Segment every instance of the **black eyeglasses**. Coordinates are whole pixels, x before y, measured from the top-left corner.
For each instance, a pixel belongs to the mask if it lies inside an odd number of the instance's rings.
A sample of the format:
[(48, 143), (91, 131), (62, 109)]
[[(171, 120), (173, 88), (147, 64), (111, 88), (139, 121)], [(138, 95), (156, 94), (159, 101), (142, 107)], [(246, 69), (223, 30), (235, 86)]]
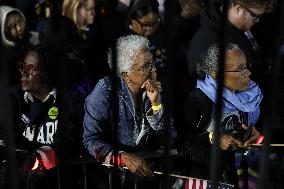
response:
[(224, 72), (240, 72), (241, 76), (246, 77), (248, 76), (249, 69), (245, 66), (240, 67), (238, 70), (229, 70)]
[(148, 72), (152, 70), (152, 69), (155, 65), (155, 63), (151, 62), (149, 62), (143, 65), (145, 66), (141, 67), (143, 68), (137, 69), (137, 71), (144, 72)]
[(246, 7), (241, 5), (241, 7), (247, 11), (253, 19), (255, 23), (259, 22), (261, 18), (263, 15), (261, 14), (262, 15), (258, 15), (253, 12)]
[(31, 64), (28, 64), (23, 61), (18, 61), (18, 65), (20, 72), (22, 72), (28, 75), (35, 76), (39, 75), (39, 73), (40, 69), (36, 66)]
[(139, 24), (143, 30), (146, 30), (151, 29), (160, 25), (162, 21), (162, 20), (159, 16), (156, 21), (153, 23), (143, 23), (138, 19), (135, 20), (139, 23)]

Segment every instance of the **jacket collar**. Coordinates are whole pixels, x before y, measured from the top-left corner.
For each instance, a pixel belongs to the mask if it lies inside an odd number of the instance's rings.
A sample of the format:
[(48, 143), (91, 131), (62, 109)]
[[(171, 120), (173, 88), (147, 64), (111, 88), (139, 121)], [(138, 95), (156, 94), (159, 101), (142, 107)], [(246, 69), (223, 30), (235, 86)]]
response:
[(129, 109), (133, 116), (134, 114), (135, 116), (135, 111), (134, 102), (131, 95), (130, 91), (125, 81), (121, 78), (120, 77), (119, 92), (121, 94), (119, 94), (125, 102)]
[[(128, 107), (133, 116), (137, 115), (136, 114), (134, 104), (134, 102), (129, 89), (125, 81), (121, 78), (120, 79), (119, 87), (118, 89), (120, 90), (118, 90), (120, 94), (119, 94), (122, 98)], [(143, 105), (146, 99), (146, 92), (143, 92), (142, 97), (142, 99)]]
[[(32, 94), (28, 92), (25, 92), (24, 95), (24, 99), (26, 103), (29, 103), (29, 101), (33, 103), (34, 103), (34, 99)], [(44, 102), (52, 95), (54, 98), (53, 104), (56, 100), (56, 93), (57, 95), (55, 87), (47, 96), (43, 101)]]

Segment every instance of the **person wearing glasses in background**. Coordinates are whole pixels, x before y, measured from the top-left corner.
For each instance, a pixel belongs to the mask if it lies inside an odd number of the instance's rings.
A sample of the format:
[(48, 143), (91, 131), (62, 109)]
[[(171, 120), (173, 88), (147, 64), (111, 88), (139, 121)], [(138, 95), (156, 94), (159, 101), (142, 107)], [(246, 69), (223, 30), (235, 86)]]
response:
[[(113, 84), (110, 77), (108, 76), (100, 80), (92, 92), (85, 100), (85, 107), (83, 143), (93, 157), (100, 163), (114, 163), (112, 158), (117, 158), (118, 166), (124, 166), (133, 174), (127, 174), (123, 170), (121, 174), (122, 178), (123, 188), (131, 187), (129, 179), (136, 175), (146, 178), (153, 175), (153, 171), (143, 158), (136, 153), (142, 152), (156, 150), (163, 146), (172, 143), (175, 136), (175, 130), (171, 121), (166, 127), (165, 123), (164, 110), (161, 100), (161, 84), (156, 78), (156, 68), (149, 47), (149, 40), (145, 37), (134, 35), (129, 35), (118, 38), (116, 50), (116, 61), (117, 65), (116, 74)], [(114, 107), (113, 99), (112, 95), (117, 95), (117, 107)], [(112, 68), (112, 55), (109, 51), (109, 63)], [(137, 182), (146, 187), (148, 182)], [(114, 112), (117, 112), (117, 120), (114, 120)], [(157, 185), (147, 185), (151, 188), (157, 188)]]
[(157, 73), (158, 78), (161, 79), (165, 76), (164, 69), (165, 71), (166, 52), (164, 36), (164, 32), (162, 32), (164, 27), (162, 18), (159, 13), (159, 4), (157, 0), (132, 0), (129, 6), (129, 10), (127, 15), (126, 30), (123, 35), (128, 34), (133, 34), (142, 36), (148, 38), (150, 42), (150, 50), (153, 55), (153, 59), (156, 65)]
[[(248, 69), (250, 69), (252, 79), (260, 84), (261, 88), (263, 88), (264, 77), (263, 74), (265, 70), (264, 66), (260, 60), (259, 53), (260, 49), (255, 39), (250, 32), (251, 28), (260, 21), (267, 11), (267, 7), (271, 0), (226, 0), (213, 3), (214, 2), (209, 3), (208, 7), (201, 15), (201, 26), (195, 34), (187, 49), (187, 64), (189, 68), (190, 75), (194, 76), (196, 73), (195, 69), (202, 52), (208, 48), (211, 44), (220, 43), (222, 39), (225, 42), (231, 42), (237, 44), (243, 51), (247, 57)], [(225, 12), (225, 5), (227, 5), (227, 9)]]
[[(256, 188), (258, 173), (257, 168), (258, 154), (253, 150), (249, 150), (247, 154), (245, 153), (249, 148), (250, 144), (254, 143), (260, 136), (260, 134), (255, 127), (257, 123), (260, 113), (260, 105), (262, 98), (262, 93), (257, 83), (250, 79), (251, 73), (247, 67), (247, 60), (244, 53), (236, 44), (230, 43), (226, 43), (224, 47), (224, 85), (222, 97), (223, 105), (221, 116), (220, 141), (219, 147), (222, 155), (221, 166), (222, 173), (219, 181), (227, 183), (234, 184), (236, 188)], [(221, 49), (219, 44), (214, 44), (204, 51), (201, 56), (200, 62), (197, 66), (198, 79), (196, 88), (192, 90), (185, 104), (185, 113), (184, 111), (185, 122), (182, 135), (177, 135), (184, 140), (183, 145), (178, 149), (183, 167), (186, 161), (189, 166), (183, 169), (185, 175), (205, 179), (209, 179), (210, 155), (211, 145), (214, 141), (215, 114), (215, 110), (217, 95), (217, 83), (220, 76), (218, 74), (218, 67)], [(250, 167), (244, 167), (245, 164)]]
[[(34, 188), (54, 189), (58, 188), (58, 164), (64, 165), (66, 161), (79, 156), (82, 133), (83, 109), (83, 100), (77, 92), (69, 91), (63, 91), (56, 87), (56, 63), (50, 46), (38, 46), (27, 50), (24, 54), (23, 58), (18, 64), (21, 76), (20, 85), (11, 88), (9, 94), (10, 106), (6, 108), (11, 114), (11, 119), (15, 140), (16, 148), (20, 149), (17, 153), (17, 160), (19, 188), (35, 189)], [(69, 178), (69, 181), (61, 183), (60, 187), (78, 188), (70, 183), (76, 179), (70, 179), (73, 171), (67, 172), (65, 168), (61, 167), (60, 172), (60, 179)], [(0, 140), (5, 142), (5, 134), (1, 127)], [(5, 182), (3, 188), (9, 188)]]
[(0, 6), (0, 27), (1, 31), (0, 40), (0, 75), (5, 78), (2, 80), (7, 79), (7, 85), (10, 86), (15, 85), (19, 83), (20, 74), (14, 72), (17, 67), (16, 63), (19, 58), (22, 54), (25, 47), (37, 45), (39, 42), (38, 33), (34, 32), (28, 30), (27, 23), (26, 19), (23, 13), (19, 10), (15, 8), (7, 6)]

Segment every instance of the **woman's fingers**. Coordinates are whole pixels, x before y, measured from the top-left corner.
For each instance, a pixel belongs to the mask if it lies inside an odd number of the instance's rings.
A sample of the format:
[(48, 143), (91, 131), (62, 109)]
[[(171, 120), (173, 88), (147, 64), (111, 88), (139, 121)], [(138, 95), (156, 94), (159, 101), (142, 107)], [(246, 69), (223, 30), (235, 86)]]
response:
[(246, 147), (250, 144), (252, 143), (258, 139), (260, 135), (259, 131), (256, 130), (254, 126), (253, 128), (252, 132), (252, 136), (244, 143), (244, 147), (245, 145)]
[(147, 79), (149, 80), (147, 80), (142, 84), (141, 88), (146, 88), (146, 90), (153, 93), (153, 92), (157, 91), (158, 93), (160, 92), (162, 87), (161, 88), (161, 83), (159, 81), (155, 80)]
[(161, 90), (161, 83), (159, 82), (148, 82), (146, 85), (146, 90), (153, 93), (153, 92), (157, 91), (159, 93)]
[(153, 174), (153, 172), (147, 167), (149, 166), (143, 166), (139, 167), (136, 171), (136, 174), (140, 176), (152, 176)]
[(147, 164), (144, 164), (146, 165), (142, 167), (144, 174), (144, 176), (152, 176), (153, 174), (153, 173), (150, 168), (149, 168)]
[(247, 130), (248, 127), (245, 125), (243, 124), (241, 125), (243, 129)]
[(153, 175), (153, 174), (149, 167), (146, 163), (144, 159), (141, 157), (134, 154), (132, 154), (124, 152), (123, 154), (122, 163), (133, 173), (137, 174), (137, 175), (142, 177), (143, 176), (149, 176)]

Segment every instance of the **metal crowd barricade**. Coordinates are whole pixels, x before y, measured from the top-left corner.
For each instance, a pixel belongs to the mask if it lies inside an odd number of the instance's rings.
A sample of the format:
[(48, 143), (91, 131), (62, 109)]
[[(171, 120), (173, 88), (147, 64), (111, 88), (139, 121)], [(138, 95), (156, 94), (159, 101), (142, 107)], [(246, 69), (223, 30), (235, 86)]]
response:
[[(82, 165), (83, 183), (83, 189), (88, 189), (88, 180), (87, 176), (88, 173), (85, 167), (91, 164), (98, 164), (98, 162), (92, 157), (90, 156), (86, 158), (82, 157), (77, 160), (73, 161), (68, 164), (71, 166), (78, 165)], [(119, 185), (113, 185), (113, 177), (116, 176), (120, 176), (118, 175), (114, 175), (113, 172), (119, 169), (115, 166), (110, 164), (102, 164), (103, 167), (104, 165), (107, 169), (108, 167), (108, 181), (109, 189), (116, 188), (114, 189), (119, 188)], [(142, 152), (136, 154), (146, 159), (157, 158), (163, 158), (165, 151), (166, 150), (154, 150), (156, 151)], [(173, 157), (177, 155), (177, 149), (170, 149), (168, 152), (169, 156), (173, 156)], [(134, 189), (136, 189), (138, 185), (138, 181), (137, 177), (134, 177)], [(158, 170), (159, 171), (155, 171), (161, 175), (165, 174), (167, 173), (163, 173)], [(60, 174), (58, 174), (58, 180), (60, 181)], [(59, 183), (58, 187), (60, 188), (60, 182), (57, 182)], [(61, 167), (58, 167), (58, 171), (60, 168)]]
[[(5, 78), (1, 77), (2, 81), (0, 81), (0, 92), (1, 96), (0, 105), (0, 123), (1, 127), (3, 126), (6, 136), (8, 151), (9, 164), (9, 182), (12, 189), (17, 189), (16, 166), (13, 162), (16, 162), (15, 151), (14, 152), (15, 146), (13, 140), (13, 132), (10, 128), (9, 120), (5, 119), (10, 116), (9, 112), (5, 111), (6, 104), (7, 100), (7, 93), (8, 89), (5, 83)], [(271, 121), (272, 117), (271, 112), (275, 108), (275, 104), (272, 94), (270, 100), (271, 106), (268, 112), (268, 121), (265, 123), (264, 128), (265, 133), (264, 134), (267, 140), (264, 144), (262, 155), (262, 159), (260, 167), (260, 175), (258, 188), (265, 188), (265, 182), (267, 181), (266, 174), (268, 168), (267, 166), (269, 151), (270, 137), (271, 131), (269, 125), (274, 122)], [(219, 163), (217, 145), (216, 141), (212, 149), (212, 153), (211, 162), (211, 169), (210, 174), (213, 181), (216, 181), (217, 179), (216, 175)], [(222, 76), (218, 85), (218, 91), (217, 112), (217, 116), (219, 115), (222, 110), (221, 105), (221, 99), (223, 84), (223, 78)], [(273, 90), (270, 90), (275, 93), (278, 82), (276, 82), (279, 75), (279, 69), (280, 62), (276, 61), (274, 65), (274, 81), (271, 83), (277, 83), (272, 86)], [(84, 161), (83, 165), (84, 183), (84, 188), (87, 189), (87, 178), (86, 165), (93, 162)], [(166, 14), (171, 11), (171, 4), (172, 0), (166, 0), (167, 7)], [(223, 65), (222, 60), (219, 65), (219, 69), (220, 73), (219, 75), (223, 75)], [(110, 186), (112, 186), (113, 180), (113, 173), (109, 173), (109, 180)], [(282, 0), (279, 1), (279, 6), (281, 6), (281, 11), (284, 10), (284, 4)], [(162, 155), (167, 156), (172, 155), (170, 150), (165, 153), (163, 151)], [(283, 11), (280, 18), (280, 24), (284, 25), (283, 24)], [(219, 140), (218, 130), (216, 130), (216, 134), (215, 141)], [(165, 108), (172, 104), (169, 102), (165, 102)], [(171, 100), (171, 95), (172, 94), (167, 94), (168, 99)], [(169, 61), (170, 67), (173, 67), (173, 62)], [(277, 56), (280, 56), (276, 54), (275, 56), (275, 60), (278, 60)], [(171, 87), (166, 90), (171, 93)], [(144, 154), (146, 158), (146, 156), (152, 156), (148, 154)], [(220, 39), (222, 39), (222, 35), (220, 32)], [(113, 63), (115, 66), (115, 58)], [(172, 16), (170, 13), (168, 16)], [(221, 118), (217, 117), (217, 120)], [(114, 128), (114, 134), (116, 132)], [(164, 85), (167, 86), (172, 86), (170, 85)], [(157, 153), (160, 155), (162, 153)], [(3, 125), (7, 125), (4, 127)], [(60, 175), (57, 176), (60, 177)]]

